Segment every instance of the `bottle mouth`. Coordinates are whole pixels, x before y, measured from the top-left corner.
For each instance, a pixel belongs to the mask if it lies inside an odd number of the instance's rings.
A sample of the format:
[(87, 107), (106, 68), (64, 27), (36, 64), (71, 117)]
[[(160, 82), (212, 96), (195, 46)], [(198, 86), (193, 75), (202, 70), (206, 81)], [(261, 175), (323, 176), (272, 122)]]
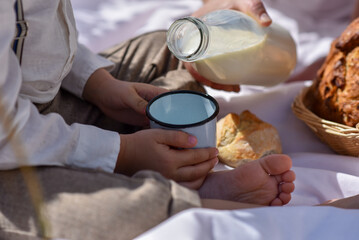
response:
[(167, 45), (170, 51), (179, 59), (183, 61), (189, 62), (194, 61), (201, 57), (206, 51), (209, 43), (209, 32), (207, 27), (200, 19), (192, 17), (186, 17), (177, 20), (172, 24), (167, 32)]

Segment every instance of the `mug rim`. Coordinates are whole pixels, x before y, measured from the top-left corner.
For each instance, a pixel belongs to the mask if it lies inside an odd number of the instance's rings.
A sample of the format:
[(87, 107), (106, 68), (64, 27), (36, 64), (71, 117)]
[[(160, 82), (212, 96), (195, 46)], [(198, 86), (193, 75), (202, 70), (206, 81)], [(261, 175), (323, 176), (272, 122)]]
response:
[[(149, 119), (154, 122), (162, 126), (172, 128), (186, 128), (198, 126), (203, 125), (208, 122), (212, 120), (218, 115), (219, 111), (219, 105), (215, 98), (214, 98), (206, 93), (199, 92), (190, 90), (173, 90), (175, 91), (171, 91), (160, 94), (153, 98), (149, 101), (146, 107), (146, 114)], [(150, 106), (157, 100), (168, 95), (178, 94), (182, 93), (198, 95), (202, 97), (206, 98), (212, 102), (215, 106), (215, 110), (213, 114), (205, 119), (201, 121), (193, 123), (187, 124), (171, 124), (163, 122), (153, 117), (150, 112)]]

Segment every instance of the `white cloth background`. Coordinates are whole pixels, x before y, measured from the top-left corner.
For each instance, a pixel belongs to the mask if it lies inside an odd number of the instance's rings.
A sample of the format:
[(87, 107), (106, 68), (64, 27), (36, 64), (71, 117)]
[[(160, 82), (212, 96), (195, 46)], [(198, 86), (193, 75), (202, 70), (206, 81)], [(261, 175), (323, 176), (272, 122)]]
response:
[[(293, 194), (293, 198), (288, 207), (268, 207), (256, 209), (229, 211), (215, 211), (199, 209), (188, 210), (175, 216), (142, 236), (138, 239), (295, 239), (358, 239), (359, 233), (356, 220), (359, 219), (359, 210), (344, 210), (327, 207), (311, 207), (330, 199), (346, 197), (359, 194), (359, 158), (337, 155), (314, 135), (306, 125), (295, 117), (291, 110), (291, 103), (300, 90), (311, 82), (284, 84), (271, 88), (241, 86), (241, 93), (227, 93), (207, 88), (208, 92), (217, 99), (220, 105), (219, 119), (230, 112), (240, 113), (247, 108), (259, 117), (275, 126), (279, 132), (283, 147), (283, 152), (291, 156), (293, 161), (293, 169), (297, 174), (296, 188)], [(187, 15), (197, 9), (201, 5), (201, 0), (105, 0), (101, 1), (89, 0), (72, 0), (80, 36), (79, 40), (93, 50), (97, 52), (141, 33), (159, 29), (166, 29), (176, 18)], [(323, 44), (316, 45), (314, 40), (312, 48), (323, 54)], [(227, 167), (220, 165), (216, 169), (222, 169)]]
[(87, 46), (93, 51), (98, 52), (142, 33), (148, 32), (160, 29), (167, 29), (174, 20), (180, 17), (186, 16), (201, 6), (201, 0), (103, 0), (99, 1), (93, 0), (73, 0), (72, 4), (75, 11), (75, 16), (80, 34), (79, 41)]

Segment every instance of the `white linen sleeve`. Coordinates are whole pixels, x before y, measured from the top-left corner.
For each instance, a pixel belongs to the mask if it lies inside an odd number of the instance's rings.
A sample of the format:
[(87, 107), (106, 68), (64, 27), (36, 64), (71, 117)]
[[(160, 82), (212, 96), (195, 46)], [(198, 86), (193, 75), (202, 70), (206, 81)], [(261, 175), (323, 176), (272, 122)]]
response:
[(72, 68), (68, 75), (64, 79), (61, 86), (68, 91), (80, 98), (82, 98), (83, 89), (86, 83), (89, 78), (97, 69), (102, 68), (109, 70), (113, 68), (114, 64), (110, 61), (94, 53), (82, 44), (78, 43), (77, 51), (75, 55)]
[(41, 165), (74, 166), (99, 169), (110, 172), (113, 172), (119, 151), (120, 145), (120, 138), (118, 133), (104, 130), (91, 126), (83, 125), (79, 124), (67, 125), (61, 116), (56, 114), (41, 115), (30, 101), (19, 96), (20, 89), (22, 82), (22, 75), (19, 62), (14, 53), (10, 47), (15, 31), (15, 15), (13, 9), (13, 1), (2, 1), (0, 5), (0, 21), (3, 25), (0, 29), (0, 136), (0, 169), (10, 169), (22, 166), (37, 166)]

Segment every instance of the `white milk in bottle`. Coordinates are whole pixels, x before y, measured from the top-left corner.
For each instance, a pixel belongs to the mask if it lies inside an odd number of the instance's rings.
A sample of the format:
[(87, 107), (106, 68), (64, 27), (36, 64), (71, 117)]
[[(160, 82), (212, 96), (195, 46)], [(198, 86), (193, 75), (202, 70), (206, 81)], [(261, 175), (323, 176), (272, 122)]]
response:
[(291, 36), (285, 29), (274, 23), (269, 27), (264, 28), (260, 26), (250, 17), (240, 12), (232, 10), (220, 10), (208, 14), (201, 18), (197, 18), (189, 17), (180, 19), (172, 24), (167, 34), (167, 44), (172, 53), (178, 58), (183, 61), (191, 62), (192, 66), (204, 77), (214, 82), (222, 84), (242, 84), (268, 86), (272, 86), (284, 81), (288, 78), (296, 63), (296, 46)]

